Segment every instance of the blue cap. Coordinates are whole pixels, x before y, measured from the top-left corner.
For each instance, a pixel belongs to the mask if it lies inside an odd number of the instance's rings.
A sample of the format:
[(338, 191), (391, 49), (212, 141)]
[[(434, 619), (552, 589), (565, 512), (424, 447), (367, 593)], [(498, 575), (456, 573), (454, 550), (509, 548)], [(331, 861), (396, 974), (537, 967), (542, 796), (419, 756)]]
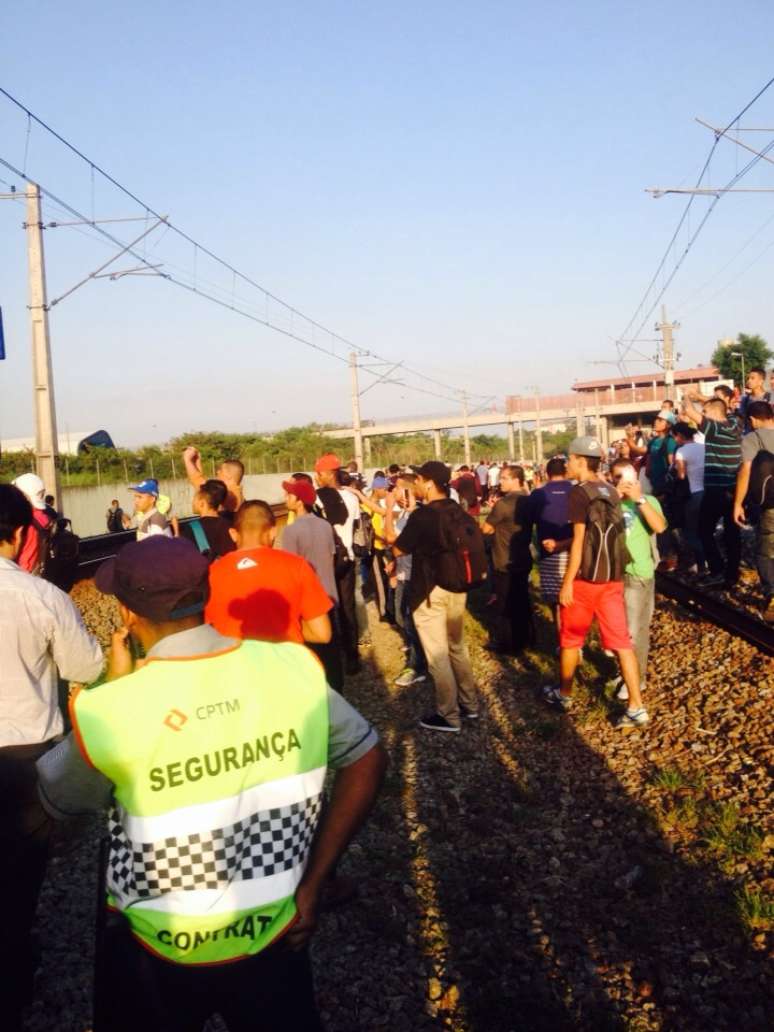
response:
[(135, 485), (130, 485), (130, 490), (136, 493), (154, 495), (152, 496), (158, 497), (159, 491), (158, 481), (153, 478), (148, 478)]
[(389, 486), (389, 481), (384, 477), (374, 477), (372, 484), (372, 489), (387, 489)]

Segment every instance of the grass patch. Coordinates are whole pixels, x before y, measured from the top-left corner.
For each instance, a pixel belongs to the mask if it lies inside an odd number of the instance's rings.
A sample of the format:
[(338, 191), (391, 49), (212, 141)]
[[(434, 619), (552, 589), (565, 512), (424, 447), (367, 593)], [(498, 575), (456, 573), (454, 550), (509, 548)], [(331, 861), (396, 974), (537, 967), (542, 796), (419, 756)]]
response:
[(688, 796), (671, 803), (663, 814), (662, 819), (664, 824), (671, 830), (686, 832), (694, 831), (700, 823), (700, 811), (696, 801), (692, 796)]
[(763, 834), (757, 829), (744, 822), (737, 806), (729, 803), (708, 806), (703, 824), (702, 837), (708, 849), (727, 864), (739, 859), (756, 859), (761, 855), (763, 846)]
[(657, 770), (650, 781), (654, 786), (666, 792), (673, 793), (685, 791), (701, 792), (706, 786), (706, 773), (700, 770), (692, 771), (683, 770), (676, 766), (671, 765)]
[(756, 887), (746, 885), (737, 891), (735, 898), (736, 912), (744, 927), (750, 932), (768, 931), (774, 928), (774, 900)]

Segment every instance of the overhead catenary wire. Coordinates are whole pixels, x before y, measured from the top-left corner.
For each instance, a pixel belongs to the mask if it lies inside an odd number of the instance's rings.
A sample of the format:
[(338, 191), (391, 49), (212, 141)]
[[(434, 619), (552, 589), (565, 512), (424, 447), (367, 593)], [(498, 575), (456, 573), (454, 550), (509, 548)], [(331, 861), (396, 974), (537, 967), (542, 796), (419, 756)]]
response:
[[(27, 116), (29, 126), (34, 122), (87, 165), (91, 179), (92, 211), (92, 220), (84, 217), (85, 221), (93, 221), (94, 175), (98, 174), (118, 190), (152, 216), (165, 222), (169, 230), (194, 247), (194, 254), (200, 252), (230, 272), (234, 278), (238, 278), (264, 295), (267, 308), (270, 301), (287, 311), (292, 326), (297, 318), (331, 340), (331, 347), (325, 347), (299, 334), (282, 328), (269, 320), (256, 317), (256, 321), (318, 351), (348, 363), (348, 357), (336, 353), (334, 341), (349, 352), (354, 351), (360, 356), (366, 356), (388, 362), (393, 361), (377, 354), (372, 350), (356, 343), (328, 328), (288, 303), (181, 229), (123, 184), (27, 107), (7, 90), (0, 86), (0, 94)], [(402, 368), (404, 372), (449, 392), (454, 396), (448, 399), (458, 402), (463, 393), (462, 389), (436, 379), (402, 363)], [(214, 298), (210, 299), (226, 308), (233, 308), (228, 302)], [(29, 182), (25, 169), (21, 172), (14, 170), (17, 175)], [(204, 296), (202, 292), (189, 285), (176, 283)], [(411, 385), (404, 384), (404, 389), (421, 390)], [(474, 394), (478, 398), (486, 397), (481, 394)], [(169, 282), (177, 282), (172, 277)], [(422, 393), (431, 393), (423, 389)]]
[[(655, 286), (666, 267), (670, 253), (675, 246), (681, 230), (688, 220), (696, 195), (690, 195), (663, 255), (635, 311), (618, 339), (619, 364), (623, 361), (632, 347), (627, 342), (629, 338), (636, 339), (657, 307), (692, 246), (706, 223), (709, 216), (716, 206), (721, 195), (715, 197), (693, 234), (689, 234), (689, 241), (676, 264), (642, 318), (638, 328), (632, 333), (632, 328), (646, 306)], [(700, 188), (721, 138), (725, 136), (766, 92), (774, 83), (773, 76), (727, 125), (724, 129), (717, 133), (695, 184), (696, 189)], [(759, 155), (733, 177), (725, 189), (732, 185), (760, 160), (762, 155)], [(773, 145), (769, 144), (763, 153), (767, 153)]]

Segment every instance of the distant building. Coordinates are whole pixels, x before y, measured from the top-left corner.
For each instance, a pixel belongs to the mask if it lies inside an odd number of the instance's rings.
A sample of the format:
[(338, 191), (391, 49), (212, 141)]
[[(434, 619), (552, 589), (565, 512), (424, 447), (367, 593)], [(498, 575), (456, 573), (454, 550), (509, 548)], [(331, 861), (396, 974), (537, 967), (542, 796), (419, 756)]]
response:
[[(68, 432), (58, 434), (58, 450), (60, 455), (74, 456), (89, 451), (94, 447), (115, 447), (109, 434), (103, 430), (95, 431)], [(35, 440), (33, 436), (23, 438), (0, 438), (0, 454), (6, 454), (16, 452), (35, 451)]]

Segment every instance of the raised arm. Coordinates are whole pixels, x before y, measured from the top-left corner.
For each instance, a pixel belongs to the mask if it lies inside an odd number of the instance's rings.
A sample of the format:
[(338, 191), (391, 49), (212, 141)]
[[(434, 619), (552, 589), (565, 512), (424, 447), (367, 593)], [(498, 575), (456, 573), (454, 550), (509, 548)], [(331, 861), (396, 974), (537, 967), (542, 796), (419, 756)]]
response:
[(200, 454), (197, 448), (193, 446), (188, 446), (183, 451), (182, 456), (189, 482), (197, 489), (206, 479), (202, 471)]

